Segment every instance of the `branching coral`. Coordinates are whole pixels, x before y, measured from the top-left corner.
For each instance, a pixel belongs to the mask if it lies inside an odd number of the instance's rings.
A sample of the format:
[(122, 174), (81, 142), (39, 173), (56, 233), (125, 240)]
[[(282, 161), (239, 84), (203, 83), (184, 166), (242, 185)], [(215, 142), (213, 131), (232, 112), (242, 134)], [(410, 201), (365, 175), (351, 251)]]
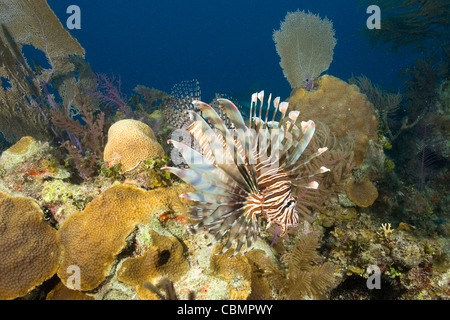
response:
[(282, 23), (280, 29), (273, 33), (273, 38), (276, 44), (277, 51), (281, 58), (281, 64), (285, 76), (289, 82), (292, 88), (298, 88), (306, 85), (310, 90), (313, 86), (312, 81), (319, 77), (321, 73), (327, 70), (333, 58), (333, 52), (336, 42), (331, 21), (326, 18), (322, 19), (317, 15), (299, 10), (295, 12), (289, 12)]
[(132, 117), (133, 111), (128, 105), (127, 100), (127, 96), (121, 92), (121, 78), (117, 79), (113, 76), (109, 78), (106, 74), (100, 73), (95, 74), (95, 80), (97, 84), (97, 88), (93, 90), (87, 92), (88, 96), (93, 98), (100, 102), (105, 110), (118, 111), (126, 117)]
[(373, 85), (369, 78), (365, 76), (350, 79), (350, 83), (355, 84), (360, 88), (362, 93), (363, 93), (368, 97), (369, 101), (373, 103), (375, 108), (379, 111), (379, 117), (390, 140), (392, 142), (404, 131), (413, 128), (421, 119), (426, 111), (425, 107), (422, 112), (413, 122), (409, 122), (408, 116), (404, 118), (399, 129), (394, 133), (392, 129), (394, 120), (402, 101), (402, 95), (399, 93), (395, 94), (382, 91), (380, 87)]
[[(76, 107), (72, 109), (71, 103), (67, 105), (65, 112), (55, 111), (51, 111), (52, 117), (52, 121), (60, 129), (67, 132), (68, 138), (63, 145), (68, 151), (81, 177), (86, 179), (96, 172), (98, 161), (102, 159), (103, 149), (105, 145), (105, 117), (103, 112), (95, 114), (91, 108), (89, 98), (81, 93), (82, 92), (75, 86), (75, 94), (73, 102)], [(74, 109), (75, 114), (71, 113)]]

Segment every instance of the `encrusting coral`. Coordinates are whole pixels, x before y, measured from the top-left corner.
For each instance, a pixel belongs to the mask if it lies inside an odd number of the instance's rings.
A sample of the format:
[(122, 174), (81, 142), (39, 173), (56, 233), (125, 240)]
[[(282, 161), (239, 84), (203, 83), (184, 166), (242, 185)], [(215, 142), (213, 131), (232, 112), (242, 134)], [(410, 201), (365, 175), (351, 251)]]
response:
[(0, 165), (3, 169), (8, 170), (13, 169), (25, 160), (26, 158), (31, 156), (38, 152), (39, 148), (38, 142), (32, 137), (28, 136), (21, 137), (21, 139), (8, 149), (2, 152), (0, 159)]
[(138, 295), (141, 300), (153, 300), (158, 299), (156, 295), (145, 288), (144, 284), (147, 282), (153, 283), (155, 286), (159, 279), (166, 278), (174, 282), (179, 280), (181, 276), (188, 271), (188, 263), (184, 255), (184, 250), (182, 244), (175, 238), (161, 235), (156, 232), (151, 230), (150, 235), (152, 239), (152, 244), (141, 256), (130, 258), (124, 261), (118, 271), (118, 280), (134, 287)]
[(210, 268), (213, 273), (220, 278), (228, 282), (227, 290), (231, 300), (246, 300), (251, 291), (251, 267), (246, 257), (240, 254), (233, 257), (232, 258), (233, 250), (229, 250), (222, 254), (218, 254), (222, 249), (224, 245), (218, 244), (214, 247), (210, 260)]
[(320, 77), (317, 81), (318, 86), (317, 90), (309, 91), (302, 88), (292, 91), (289, 101), (290, 105), (294, 106), (293, 109), (299, 111), (303, 118), (319, 120), (328, 126), (333, 134), (339, 139), (346, 139), (350, 141), (352, 136), (354, 137), (354, 159), (358, 167), (364, 159), (369, 140), (377, 141), (377, 133), (378, 123), (373, 104), (369, 102), (366, 96), (362, 94), (357, 86), (349, 84), (333, 76), (325, 75)]
[(85, 293), (78, 291), (69, 289), (60, 282), (46, 295), (46, 300), (94, 300), (94, 298), (85, 294)]
[(79, 290), (90, 290), (99, 286), (109, 273), (111, 268), (114, 264), (116, 257), (127, 245), (127, 238), (133, 231), (139, 223), (149, 222), (153, 214), (159, 211), (166, 210), (182, 211), (184, 206), (177, 197), (182, 187), (176, 186), (169, 188), (146, 191), (133, 185), (117, 185), (105, 191), (86, 206), (85, 210), (72, 213), (64, 222), (58, 232), (60, 236), (63, 249), (63, 259), (58, 274), (63, 283), (70, 288), (73, 284), (67, 282), (70, 275), (68, 268), (74, 264), (80, 268), (80, 276)]
[(110, 163), (116, 161), (120, 161), (124, 172), (132, 170), (142, 161), (149, 158), (153, 158), (157, 156), (162, 157), (164, 156), (163, 148), (161, 146), (156, 140), (156, 138), (151, 128), (145, 124), (139, 121), (130, 119), (124, 119), (113, 124), (108, 131), (108, 141), (104, 150), (104, 161)]
[(20, 197), (13, 197), (0, 191), (0, 271), (0, 299), (12, 299), (23, 296), (42, 283), (53, 276), (58, 268), (60, 256), (60, 245), (58, 239), (57, 231), (43, 221), (43, 214), (40, 208), (32, 199)]
[(365, 179), (361, 181), (357, 181), (353, 178), (347, 185), (346, 189), (346, 193), (348, 197), (352, 202), (361, 207), (367, 207), (373, 204), (378, 197), (378, 193), (377, 189), (369, 180)]

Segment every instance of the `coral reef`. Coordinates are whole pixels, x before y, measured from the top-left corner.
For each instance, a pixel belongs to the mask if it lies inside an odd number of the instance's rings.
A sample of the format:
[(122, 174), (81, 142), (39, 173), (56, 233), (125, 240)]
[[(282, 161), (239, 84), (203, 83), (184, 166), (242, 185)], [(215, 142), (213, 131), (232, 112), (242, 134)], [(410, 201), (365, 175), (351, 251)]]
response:
[(60, 282), (46, 295), (46, 300), (94, 300), (94, 298), (85, 294), (85, 293), (78, 291), (69, 289)]
[(312, 232), (304, 235), (296, 241), (293, 250), (284, 254), (280, 261), (287, 266), (287, 270), (284, 271), (271, 266), (268, 276), (283, 298), (292, 300), (305, 299), (318, 299), (335, 285), (335, 272), (336, 266), (329, 262), (320, 263), (320, 257), (316, 250), (320, 246), (318, 233)]
[(109, 162), (119, 160), (122, 165), (122, 169), (124, 172), (129, 171), (137, 167), (141, 161), (158, 156), (163, 157), (163, 150), (160, 144), (155, 140), (155, 136), (151, 128), (147, 125), (139, 121), (130, 119), (126, 119), (117, 122), (112, 125), (108, 132), (108, 140), (104, 150), (104, 161)]
[(353, 149), (356, 165), (360, 165), (364, 158), (370, 140), (377, 141), (378, 136), (377, 133), (378, 124), (377, 119), (373, 105), (360, 91), (355, 85), (350, 85), (334, 76), (324, 75), (317, 80), (318, 90), (308, 91), (303, 88), (293, 90), (289, 99), (289, 103), (297, 110), (301, 113), (303, 118), (317, 120), (326, 124), (334, 135), (339, 139), (354, 140)]
[[(342, 279), (338, 287), (330, 294), (333, 299), (377, 299), (377, 294), (386, 299), (421, 299), (425, 297), (429, 299), (448, 299), (449, 294), (447, 288), (448, 275), (441, 271), (448, 263), (448, 253), (444, 252), (449, 240), (437, 237), (426, 239), (421, 238), (413, 226), (400, 222), (397, 227), (391, 230), (391, 224), (384, 224), (362, 212), (359, 217), (354, 217), (349, 220), (338, 222), (325, 241), (333, 244), (331, 249), (327, 256), (337, 267)], [(359, 291), (358, 286), (352, 285), (353, 289), (348, 288), (347, 284), (360, 282), (365, 287), (365, 282), (370, 273), (368, 271), (369, 266), (376, 266), (380, 269), (382, 281), (381, 290), (367, 290), (363, 292)]]
[(178, 281), (188, 270), (188, 264), (184, 254), (184, 250), (182, 244), (175, 238), (161, 235), (151, 229), (150, 234), (152, 244), (141, 256), (125, 260), (118, 271), (117, 279), (134, 287), (140, 300), (156, 300), (157, 296), (145, 288), (144, 283), (149, 282), (155, 285), (162, 278), (166, 278), (174, 282)]
[(242, 255), (239, 255), (232, 257), (233, 251), (229, 250), (223, 254), (217, 255), (221, 250), (223, 246), (221, 244), (217, 244), (212, 252), (210, 260), (210, 269), (215, 275), (228, 283), (227, 289), (230, 300), (245, 300), (249, 296), (251, 289), (251, 267), (246, 257)]
[[(63, 283), (71, 289), (71, 284), (67, 283), (69, 266), (76, 265), (80, 268), (81, 276), (79, 287), (83, 290), (90, 290), (96, 288), (105, 279), (114, 263), (117, 255), (127, 246), (127, 239), (133, 231), (138, 223), (148, 222), (156, 211), (170, 210), (174, 197), (172, 193), (166, 191), (162, 192), (160, 190), (146, 191), (133, 185), (118, 185), (107, 190), (87, 205), (85, 210), (72, 213), (64, 222), (58, 231), (64, 252), (58, 274)], [(110, 239), (108, 242), (103, 239)]]
[[(54, 75), (70, 72), (74, 69), (74, 65), (68, 61), (69, 55), (84, 56), (84, 50), (62, 25), (45, 0), (31, 1), (22, 0), (16, 1), (6, 0), (1, 2), (0, 19), (2, 23), (2, 31), (0, 35), (0, 50), (2, 58), (0, 64), (0, 77), (9, 84), (9, 88), (0, 87), (0, 99), (2, 106), (2, 111), (0, 115), (0, 129), (7, 140), (13, 143), (23, 136), (30, 135), (37, 139), (49, 139), (55, 135), (49, 120), (48, 106), (50, 102), (48, 98), (53, 99), (46, 87)], [(39, 72), (33, 70), (23, 55), (21, 50), (26, 44), (44, 53), (50, 66), (49, 68), (41, 68)]]
[[(200, 196), (206, 196), (221, 205), (224, 198), (217, 199), (219, 175), (209, 166), (192, 166), (213, 184), (199, 184), (192, 170), (188, 176), (195, 188), (182, 182), (166, 168), (175, 164), (177, 173), (186, 171), (166, 142), (173, 128), (181, 130), (192, 123), (189, 114), (220, 130), (247, 126), (240, 118), (242, 108), (217, 95), (209, 105), (200, 103), (199, 81), (186, 81), (174, 86), (171, 94), (143, 85), (137, 85), (131, 98), (121, 91), (121, 79), (94, 72), (83, 58), (84, 50), (63, 27), (44, 0), (5, 0), (0, 2), (0, 105), (0, 143), (2, 151), (0, 162), (0, 299), (90, 300), (95, 299), (197, 299), (255, 299), (259, 300), (280, 299), (450, 299), (449, 276), (450, 197), (443, 188), (448, 182), (450, 92), (446, 44), (403, 72), (408, 89), (402, 94), (384, 90), (365, 77), (352, 78), (349, 84), (328, 74), (318, 78), (330, 65), (336, 41), (331, 21), (300, 11), (289, 13), (273, 36), (285, 75), (292, 87), (288, 112), (286, 103), (277, 100), (276, 109), (282, 114), (280, 122), (263, 120), (267, 126), (261, 126), (264, 96), (263, 91), (253, 96), (251, 105), (256, 119), (250, 128), (258, 127), (262, 135), (272, 125), (283, 129), (287, 151), (298, 148), (305, 159), (291, 171), (296, 180), (313, 178), (310, 184), (298, 184), (289, 190), (302, 217), (282, 233), (277, 222), (267, 227), (267, 221), (254, 221), (258, 231), (249, 251), (240, 251), (218, 238), (225, 234), (249, 234), (247, 221), (231, 222), (236, 217), (218, 214)], [(424, 30), (442, 36), (440, 13), (427, 21), (428, 15), (449, 6), (440, 2), (410, 0), (396, 4), (404, 13), (387, 10), (383, 39), (395, 46), (423, 42), (422, 29), (414, 40), (407, 30), (393, 30), (391, 26), (424, 26)], [(223, 219), (224, 228), (210, 236), (195, 214), (197, 209), (206, 220)], [(381, 272), (381, 290), (369, 290), (366, 282), (374, 266)], [(27, 45), (47, 59), (48, 65), (41, 66), (24, 56)], [(238, 167), (231, 175), (242, 177), (233, 183), (245, 185), (253, 173)], [(197, 143), (188, 146), (207, 155), (205, 146)], [(299, 110), (303, 120), (312, 119), (316, 124), (296, 123)], [(223, 173), (229, 176), (231, 167), (223, 165)], [(396, 22), (394, 13), (409, 20)], [(224, 183), (220, 187), (229, 191), (233, 185)], [(193, 194), (200, 189), (217, 193)], [(220, 151), (209, 149), (216, 159)], [(210, 231), (218, 231), (213, 220)], [(439, 27), (430, 31), (431, 23)]]
[(333, 51), (336, 44), (332, 23), (327, 18), (322, 19), (317, 15), (298, 10), (295, 12), (289, 12), (281, 24), (280, 30), (274, 31), (273, 36), (276, 46), (277, 51), (281, 58), (280, 64), (283, 69), (284, 74), (293, 89), (305, 86), (310, 90), (313, 86), (312, 81), (319, 77), (321, 73), (327, 70), (333, 58)]
[(60, 256), (60, 249), (57, 231), (43, 221), (43, 214), (40, 208), (32, 199), (20, 197), (13, 197), (0, 191), (0, 219), (1, 223), (0, 252), (2, 258), (0, 262), (0, 299), (12, 299), (23, 296), (42, 283), (53, 276), (58, 268)]

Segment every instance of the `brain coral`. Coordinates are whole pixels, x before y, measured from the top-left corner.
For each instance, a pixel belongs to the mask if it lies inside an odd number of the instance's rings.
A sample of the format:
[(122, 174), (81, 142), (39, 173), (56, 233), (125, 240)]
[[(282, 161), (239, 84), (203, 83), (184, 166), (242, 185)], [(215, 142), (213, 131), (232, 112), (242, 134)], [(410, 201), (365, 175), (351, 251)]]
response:
[(133, 169), (143, 160), (157, 156), (162, 157), (164, 154), (162, 146), (157, 142), (153, 130), (147, 125), (139, 121), (130, 119), (125, 119), (115, 123), (109, 128), (108, 135), (108, 140), (104, 150), (104, 161), (110, 162), (119, 157), (122, 164), (122, 170), (125, 172)]
[(344, 138), (348, 137), (349, 133), (355, 137), (354, 146), (354, 156), (356, 165), (360, 165), (364, 159), (367, 146), (369, 145), (369, 140), (377, 140), (377, 129), (378, 125), (374, 107), (364, 94), (362, 94), (357, 86), (349, 84), (335, 77), (328, 75), (323, 75), (318, 80), (318, 90), (308, 91), (302, 88), (292, 91), (289, 102), (295, 109), (300, 111), (303, 119), (310, 119), (314, 121), (325, 123), (330, 128), (332, 133), (338, 138)]
[(60, 245), (58, 240), (57, 231), (51, 227), (42, 220), (43, 214), (39, 206), (31, 199), (19, 197), (12, 197), (4, 193), (0, 192), (0, 295), (0, 299), (12, 299), (25, 295), (35, 287), (54, 275), (58, 267), (60, 255)]
[(176, 238), (163, 236), (154, 231), (150, 231), (152, 241), (152, 245), (142, 256), (127, 259), (122, 265), (118, 272), (118, 280), (133, 286), (141, 300), (153, 300), (157, 299), (156, 295), (144, 287), (145, 282), (151, 282), (155, 285), (162, 277), (166, 277), (172, 281), (177, 282), (188, 270), (188, 263), (183, 253), (183, 246)]
[(96, 288), (108, 275), (115, 261), (117, 254), (121, 252), (127, 244), (126, 239), (133, 231), (137, 224), (150, 222), (151, 215), (161, 210), (172, 210), (183, 207), (179, 199), (178, 187), (157, 189), (146, 191), (133, 185), (118, 185), (107, 190), (87, 205), (83, 212), (77, 211), (71, 214), (64, 222), (59, 230), (60, 237), (63, 248), (63, 259), (58, 270), (58, 275), (63, 283), (70, 288), (77, 288), (71, 278), (72, 272), (70, 267), (75, 266), (79, 267), (80, 280), (78, 284), (80, 290), (90, 290)]

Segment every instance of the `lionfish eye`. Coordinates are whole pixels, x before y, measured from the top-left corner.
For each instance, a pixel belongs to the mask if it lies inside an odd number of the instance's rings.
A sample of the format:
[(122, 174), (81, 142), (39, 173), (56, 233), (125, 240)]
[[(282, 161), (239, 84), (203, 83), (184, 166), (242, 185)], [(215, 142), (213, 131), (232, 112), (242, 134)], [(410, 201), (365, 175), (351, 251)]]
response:
[(289, 200), (286, 205), (285, 207), (288, 208), (292, 206), (294, 203), (295, 205), (295, 200)]

